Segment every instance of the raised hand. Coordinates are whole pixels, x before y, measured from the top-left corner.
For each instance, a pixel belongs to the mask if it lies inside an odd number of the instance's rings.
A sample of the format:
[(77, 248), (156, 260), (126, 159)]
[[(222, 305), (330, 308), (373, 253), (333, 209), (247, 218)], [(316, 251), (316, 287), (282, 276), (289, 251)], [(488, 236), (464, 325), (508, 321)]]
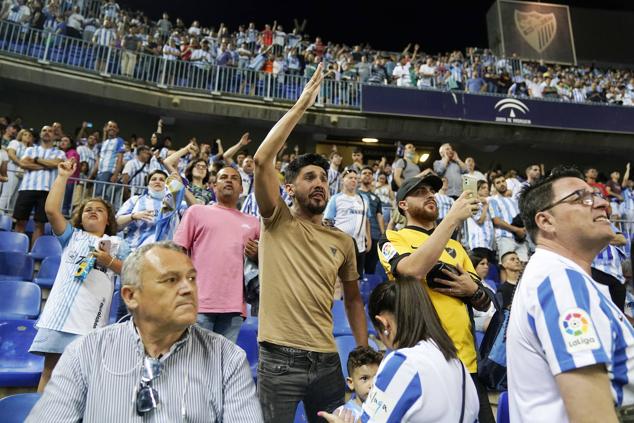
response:
[(240, 144), (244, 146), (248, 145), (252, 140), (250, 139), (249, 134), (250, 136), (249, 132), (247, 132), (243, 134), (240, 140)]
[(455, 219), (457, 223), (461, 223), (478, 211), (479, 207), (477, 199), (470, 191), (464, 191), (460, 196), (454, 203), (450, 209), (445, 219)]
[(323, 71), (323, 62), (320, 62), (315, 72), (309, 81), (306, 85), (296, 104), (304, 109), (307, 109), (313, 105), (319, 93), (321, 84), (324, 78)]
[(68, 160), (61, 162), (58, 165), (58, 175), (66, 178), (71, 177), (74, 172), (75, 172), (77, 165), (76, 161)]

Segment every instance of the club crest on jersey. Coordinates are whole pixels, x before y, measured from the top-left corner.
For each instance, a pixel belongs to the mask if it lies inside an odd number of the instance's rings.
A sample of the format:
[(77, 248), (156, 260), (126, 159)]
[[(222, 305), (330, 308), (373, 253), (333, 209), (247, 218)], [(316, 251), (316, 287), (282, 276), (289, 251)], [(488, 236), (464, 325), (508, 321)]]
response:
[(456, 250), (450, 247), (446, 247), (445, 250), (452, 258), (456, 258), (457, 254)]
[(559, 321), (559, 325), (566, 348), (569, 353), (598, 349), (602, 346), (601, 345), (589, 315), (585, 310), (578, 308), (574, 308), (568, 310), (561, 314)]
[(397, 251), (394, 248), (390, 242), (386, 242), (381, 248), (381, 252), (388, 263), (391, 259), (392, 259), (397, 255)]

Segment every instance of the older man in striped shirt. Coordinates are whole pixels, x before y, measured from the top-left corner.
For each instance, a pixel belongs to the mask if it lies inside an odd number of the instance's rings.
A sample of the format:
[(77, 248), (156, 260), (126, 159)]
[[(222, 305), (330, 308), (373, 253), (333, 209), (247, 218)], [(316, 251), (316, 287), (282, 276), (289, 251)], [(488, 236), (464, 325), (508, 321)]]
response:
[(26, 422), (55, 421), (112, 421), (123, 422), (140, 420), (149, 421), (225, 422), (262, 422), (262, 414), (244, 351), (223, 337), (195, 325), (198, 306), (195, 269), (190, 259), (179, 246), (169, 241), (142, 246), (128, 257), (123, 265), (121, 294), (133, 317), (129, 321), (103, 328), (73, 342), (64, 352), (42, 397), (32, 410)]

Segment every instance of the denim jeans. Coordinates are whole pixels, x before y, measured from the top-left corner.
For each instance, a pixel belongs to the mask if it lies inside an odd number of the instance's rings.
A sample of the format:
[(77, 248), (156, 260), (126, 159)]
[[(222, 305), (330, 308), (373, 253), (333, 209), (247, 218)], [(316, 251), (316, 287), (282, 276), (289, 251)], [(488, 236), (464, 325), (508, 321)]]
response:
[(197, 322), (200, 326), (223, 336), (236, 344), (236, 342), (240, 329), (244, 319), (242, 317), (239, 313), (198, 313)]
[(298, 403), (303, 400), (309, 422), (325, 421), (317, 416), (318, 411), (332, 412), (338, 407), (344, 404), (345, 384), (338, 353), (320, 353), (279, 346), (268, 343), (261, 343), (259, 351), (258, 376), (257, 380), (259, 396), (265, 423), (293, 423)]
[[(120, 196), (121, 186), (114, 186), (110, 184), (113, 172), (99, 172), (95, 179), (95, 197), (99, 197), (103, 198), (112, 204), (116, 211), (120, 206), (121, 200)], [(108, 184), (102, 184), (98, 182), (108, 182)]]

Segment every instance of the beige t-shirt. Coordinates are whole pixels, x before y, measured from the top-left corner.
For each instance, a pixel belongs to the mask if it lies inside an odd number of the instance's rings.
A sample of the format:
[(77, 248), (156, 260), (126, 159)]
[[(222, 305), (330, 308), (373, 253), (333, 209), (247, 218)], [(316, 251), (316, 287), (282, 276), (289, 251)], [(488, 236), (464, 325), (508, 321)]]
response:
[(316, 352), (337, 352), (333, 335), (332, 304), (337, 275), (345, 282), (357, 281), (359, 276), (356, 270), (356, 257), (352, 238), (338, 229), (315, 224), (293, 216), (288, 207), (280, 198), (272, 216), (264, 220), (259, 246), (261, 252), (259, 264), (260, 278), (259, 342), (266, 342)]

